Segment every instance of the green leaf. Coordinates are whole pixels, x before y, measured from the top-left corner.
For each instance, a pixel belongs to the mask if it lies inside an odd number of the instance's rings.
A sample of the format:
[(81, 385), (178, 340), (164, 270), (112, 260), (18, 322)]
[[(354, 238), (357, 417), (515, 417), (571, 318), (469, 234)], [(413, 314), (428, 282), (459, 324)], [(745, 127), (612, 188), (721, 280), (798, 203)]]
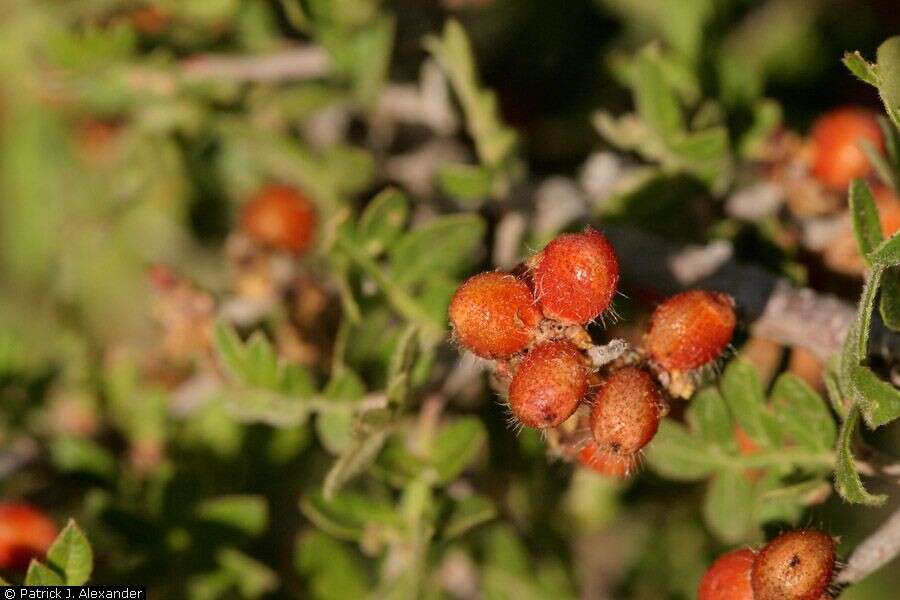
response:
[(368, 597), (369, 583), (364, 564), (349, 547), (322, 532), (311, 531), (298, 538), (294, 558), (294, 563), (299, 574), (309, 581), (308, 589), (310, 596), (316, 600), (343, 600)]
[(256, 331), (250, 337), (247, 343), (245, 359), (246, 384), (269, 389), (277, 389), (279, 380), (278, 357), (272, 345), (264, 334), (260, 331)]
[(445, 164), (440, 167), (437, 174), (437, 180), (441, 190), (448, 196), (467, 202), (476, 202), (488, 198), (491, 194), (493, 183), (493, 174), (490, 169), (483, 166), (460, 164)]
[(840, 430), (836, 449), (837, 453), (835, 469), (835, 487), (841, 497), (851, 503), (864, 504), (875, 506), (883, 504), (887, 498), (884, 494), (872, 495), (864, 487), (856, 470), (853, 454), (851, 449), (859, 419), (859, 408), (854, 405), (850, 410)]
[(771, 395), (776, 417), (784, 433), (797, 445), (811, 451), (828, 451), (833, 447), (837, 436), (837, 430), (833, 419), (823, 399), (802, 380), (792, 374), (784, 373), (776, 381)]
[(714, 127), (707, 129), (676, 137), (669, 141), (668, 149), (673, 158), (668, 161), (674, 163), (675, 167), (694, 175), (708, 185), (721, 184), (731, 172), (731, 163), (729, 135), (726, 127)]
[(243, 382), (246, 378), (245, 353), (243, 344), (232, 326), (223, 320), (218, 320), (215, 326), (214, 335), (214, 343), (217, 355), (221, 364), (232, 377)]
[(714, 387), (710, 386), (699, 391), (692, 399), (686, 413), (686, 418), (691, 430), (701, 437), (710, 444), (731, 451), (736, 451), (736, 445), (734, 435), (734, 427), (726, 404), (718, 390)]
[(388, 383), (386, 392), (390, 406), (400, 407), (406, 403), (411, 387), (411, 372), (418, 354), (419, 348), (418, 327), (410, 324), (403, 332), (392, 355), (388, 371)]
[(853, 228), (860, 254), (868, 264), (870, 254), (882, 241), (882, 231), (877, 207), (867, 183), (860, 179), (855, 179), (850, 183), (849, 192), (849, 204)]
[(195, 512), (199, 519), (229, 526), (241, 531), (249, 535), (260, 535), (265, 529), (268, 522), (268, 506), (264, 497), (255, 495), (231, 495), (205, 499), (196, 507)]
[(860, 408), (867, 424), (873, 429), (888, 423), (900, 417), (900, 391), (888, 382), (881, 380), (870, 368), (863, 366), (854, 366), (849, 373), (856, 398), (857, 404)]
[(242, 596), (251, 599), (259, 598), (277, 589), (279, 583), (277, 574), (266, 565), (233, 548), (222, 548), (216, 555), (217, 561), (225, 571), (231, 574)]
[(70, 472), (87, 473), (99, 478), (109, 480), (114, 478), (117, 472), (117, 462), (110, 452), (93, 440), (89, 438), (67, 435), (51, 440), (50, 445), (50, 454), (54, 466), (61, 471)]
[[(351, 412), (335, 412), (320, 414), (316, 420), (316, 431), (320, 441), (331, 454), (340, 455), (349, 447), (353, 440), (353, 425), (354, 417)], [(336, 402), (344, 400), (356, 400), (362, 397), (365, 392), (365, 387), (358, 375), (348, 369), (343, 369), (334, 375), (324, 391), (326, 397)]]
[(878, 86), (878, 80), (876, 71), (877, 67), (869, 62), (857, 51), (855, 52), (849, 52), (845, 53), (842, 61), (847, 68), (858, 78), (867, 83), (874, 86)]
[(885, 271), (882, 279), (879, 310), (884, 324), (893, 331), (900, 331), (900, 267), (893, 267), (886, 270)]
[(55, 586), (66, 585), (66, 581), (55, 571), (35, 559), (32, 559), (25, 577), (24, 585), (29, 586)]
[(858, 146), (874, 169), (879, 179), (887, 186), (891, 188), (897, 188), (898, 180), (896, 169), (880, 151), (876, 145), (870, 140), (864, 139), (858, 140)]
[(664, 75), (660, 62), (653, 56), (658, 53), (658, 49), (652, 46), (640, 52), (636, 59), (633, 89), (638, 114), (659, 136), (665, 140), (673, 139), (677, 134), (684, 132), (684, 126), (682, 113), (676, 93), (670, 86)]
[(704, 479), (720, 467), (725, 459), (716, 448), (712, 448), (697, 436), (693, 436), (682, 426), (665, 418), (661, 423), (657, 434), (647, 449), (647, 459), (652, 468), (664, 477), (681, 481), (694, 481)]
[(711, 481), (705, 498), (703, 510), (704, 518), (711, 531), (722, 541), (729, 544), (734, 544), (749, 539), (753, 521), (754, 497), (752, 487), (745, 473), (741, 470), (723, 469)]
[(376, 196), (367, 206), (361, 215), (357, 227), (357, 238), (362, 248), (371, 255), (376, 256), (384, 252), (394, 244), (401, 234), (408, 217), (409, 210), (408, 201), (404, 194), (395, 188), (387, 188)]
[(396, 530), (402, 528), (402, 521), (391, 504), (361, 495), (344, 492), (337, 495), (331, 500), (326, 500), (320, 492), (307, 495), (301, 500), (300, 507), (303, 514), (319, 528), (337, 538), (358, 541), (369, 528), (384, 528)]
[(479, 158), (482, 163), (489, 166), (497, 166), (511, 155), (517, 140), (515, 132), (503, 124), (495, 95), (490, 91), (482, 89), (477, 73), (473, 53), (464, 29), (455, 19), (449, 19), (446, 23), (442, 37), (429, 36), (425, 42), (425, 47), (435, 58), (447, 75), (465, 113), (467, 129), (474, 140)]
[(455, 504), (441, 531), (442, 539), (449, 540), (461, 536), (478, 526), (495, 518), (498, 512), (493, 502), (482, 496), (469, 496)]
[(476, 214), (456, 214), (435, 219), (416, 229), (409, 232), (398, 242), (391, 256), (391, 266), (393, 274), (400, 285), (409, 285), (420, 282), (438, 271), (454, 275), (464, 270), (471, 262), (474, 257), (474, 253), (483, 240), (485, 232), (485, 222)]
[(93, 552), (89, 542), (74, 520), (69, 520), (66, 526), (53, 543), (47, 553), (47, 560), (50, 566), (64, 575), (65, 579), (65, 585), (76, 586), (83, 585), (88, 581), (93, 569)]
[(390, 431), (386, 428), (381, 428), (355, 440), (333, 464), (325, 478), (323, 486), (323, 494), (326, 500), (331, 500), (341, 490), (345, 483), (367, 470), (377, 457)]
[(753, 366), (743, 360), (737, 359), (729, 363), (720, 382), (720, 390), (725, 399), (734, 418), (746, 434), (755, 442), (764, 448), (771, 448), (776, 446), (776, 437), (773, 431), (772, 418), (767, 411), (763, 389), (757, 373)]
[(894, 235), (877, 246), (871, 253), (870, 258), (873, 268), (878, 266), (885, 268), (900, 265), (900, 233)]
[(877, 50), (877, 78), (879, 92), (887, 112), (894, 124), (900, 127), (900, 36), (894, 36), (882, 43)]
[(440, 482), (447, 483), (453, 480), (462, 472), (481, 450), (487, 437), (484, 425), (481, 420), (475, 417), (461, 417), (442, 427), (434, 439), (430, 462), (437, 472)]

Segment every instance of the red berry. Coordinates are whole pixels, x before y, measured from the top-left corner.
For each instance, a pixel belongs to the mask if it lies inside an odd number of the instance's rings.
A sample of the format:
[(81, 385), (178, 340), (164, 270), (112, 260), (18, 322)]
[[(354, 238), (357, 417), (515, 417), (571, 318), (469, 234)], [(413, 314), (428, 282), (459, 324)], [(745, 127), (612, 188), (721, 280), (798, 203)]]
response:
[(588, 228), (584, 233), (560, 235), (548, 244), (535, 258), (534, 282), (536, 293), (545, 316), (569, 324), (585, 324), (599, 317), (610, 305), (617, 288), (619, 273), (618, 261), (613, 248), (606, 238), (598, 231)]
[(668, 371), (689, 371), (702, 366), (718, 357), (731, 340), (736, 323), (733, 300), (727, 294), (696, 290), (675, 295), (660, 304), (652, 315), (645, 343), (652, 359)]
[(751, 577), (754, 600), (818, 600), (825, 595), (831, 582), (835, 564), (835, 542), (830, 536), (817, 530), (804, 529), (783, 533), (767, 544), (758, 554), (753, 564)]
[(755, 556), (752, 550), (745, 548), (730, 552), (718, 558), (706, 572), (700, 584), (698, 592), (698, 600), (755, 600), (751, 584), (751, 571)]
[(509, 405), (514, 415), (525, 425), (537, 428), (558, 426), (573, 414), (588, 388), (588, 369), (583, 355), (570, 341), (559, 340), (538, 344), (520, 363), (509, 386)]
[(471, 277), (458, 288), (450, 303), (449, 316), (457, 339), (475, 354), (484, 358), (506, 358), (524, 349), (533, 339), (542, 318), (527, 284), (511, 275), (498, 272), (486, 272)]
[(844, 190), (853, 178), (865, 177), (871, 173), (872, 168), (859, 146), (860, 140), (867, 140), (873, 143), (880, 151), (883, 147), (883, 138), (874, 113), (864, 109), (853, 107), (843, 107), (831, 111), (820, 117), (813, 125), (811, 132), (812, 154), (812, 164), (811, 169), (813, 176), (823, 184), (836, 190)]
[(36, 508), (28, 504), (8, 502), (0, 503), (0, 569), (25, 569), (33, 558), (43, 556), (56, 538), (58, 531), (53, 521)]
[(302, 254), (311, 244), (315, 236), (317, 221), (316, 211), (310, 200), (298, 191), (290, 187), (279, 185), (271, 185), (264, 188), (248, 202), (244, 208), (241, 219), (242, 228), (245, 234), (261, 245), (298, 254)]
[(632, 455), (641, 450), (656, 434), (661, 416), (662, 394), (654, 379), (646, 370), (635, 367), (625, 367), (614, 372), (605, 378), (594, 397), (590, 415), (590, 426), (595, 441), (601, 450), (618, 455)]
[(894, 192), (888, 187), (881, 185), (873, 186), (873, 193), (879, 214), (883, 237), (888, 238), (892, 236), (900, 230), (900, 200)]
[(622, 479), (628, 477), (636, 467), (637, 461), (634, 456), (610, 453), (600, 449), (592, 439), (578, 452), (577, 458), (580, 464), (605, 477)]

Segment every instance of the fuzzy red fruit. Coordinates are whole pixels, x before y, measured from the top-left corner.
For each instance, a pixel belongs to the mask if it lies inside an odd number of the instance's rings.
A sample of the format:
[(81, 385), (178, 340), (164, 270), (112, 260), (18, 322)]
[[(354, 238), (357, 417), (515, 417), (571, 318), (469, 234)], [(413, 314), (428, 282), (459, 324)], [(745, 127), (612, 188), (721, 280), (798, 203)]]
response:
[(857, 107), (844, 107), (830, 111), (818, 119), (814, 124), (811, 131), (812, 157), (811, 171), (814, 177), (824, 185), (836, 190), (844, 190), (853, 178), (865, 177), (871, 173), (872, 168), (859, 146), (860, 141), (867, 140), (880, 150), (883, 148), (883, 137), (874, 113)]
[(700, 584), (697, 596), (698, 600), (755, 600), (751, 584), (751, 571), (755, 556), (752, 550), (745, 548), (730, 552), (718, 558), (706, 572)]
[(607, 452), (600, 449), (594, 441), (589, 441), (578, 453), (577, 458), (580, 464), (605, 477), (619, 479), (627, 478), (635, 469), (637, 462), (635, 457)]
[(826, 594), (834, 573), (835, 561), (835, 541), (828, 535), (820, 531), (808, 529), (802, 529), (783, 533), (767, 544), (758, 554), (753, 564), (751, 576), (754, 600), (818, 600)]
[(43, 512), (28, 504), (9, 502), (0, 503), (0, 569), (25, 569), (33, 558), (42, 557), (54, 541), (58, 533), (56, 526)]
[(527, 284), (511, 275), (498, 272), (486, 272), (471, 277), (458, 288), (450, 303), (449, 316), (455, 335), (462, 344), (479, 357), (495, 359), (506, 358), (524, 349), (533, 339), (542, 318)]
[(298, 191), (288, 186), (271, 185), (264, 188), (247, 203), (243, 210), (241, 221), (242, 229), (246, 235), (261, 245), (301, 255), (311, 244), (316, 233), (317, 217), (315, 209), (310, 200)]
[(656, 434), (661, 416), (662, 393), (650, 373), (643, 369), (635, 367), (625, 367), (614, 372), (604, 379), (594, 397), (590, 415), (590, 426), (595, 441), (600, 449), (611, 454), (630, 456), (641, 450)]
[(727, 294), (696, 290), (676, 294), (660, 304), (652, 315), (645, 343), (652, 359), (668, 371), (689, 371), (700, 367), (717, 358), (731, 341), (736, 322), (733, 300)]
[(573, 414), (588, 388), (588, 369), (583, 355), (570, 341), (558, 340), (537, 345), (520, 363), (512, 379), (509, 390), (509, 405), (514, 415), (525, 425), (536, 428), (553, 427), (560, 424)]
[(619, 273), (618, 261), (613, 248), (606, 238), (598, 231), (588, 228), (584, 233), (560, 235), (548, 244), (535, 258), (534, 282), (536, 293), (545, 316), (569, 324), (585, 324), (597, 318), (610, 306), (618, 285)]

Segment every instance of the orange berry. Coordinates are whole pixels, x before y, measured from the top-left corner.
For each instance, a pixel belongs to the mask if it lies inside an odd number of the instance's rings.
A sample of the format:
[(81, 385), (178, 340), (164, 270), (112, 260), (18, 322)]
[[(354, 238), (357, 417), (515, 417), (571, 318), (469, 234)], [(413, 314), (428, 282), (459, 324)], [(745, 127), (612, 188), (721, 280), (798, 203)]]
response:
[(692, 290), (671, 297), (658, 306), (651, 318), (648, 332), (645, 338), (645, 344), (653, 360), (668, 371), (689, 371), (700, 367), (717, 358), (731, 341), (736, 323), (733, 298), (723, 293)]
[(42, 511), (28, 504), (3, 501), (0, 505), (0, 569), (26, 569), (32, 558), (40, 558), (46, 553), (58, 534), (57, 526)]
[(830, 536), (820, 531), (809, 529), (803, 529), (786, 532), (780, 535), (763, 547), (754, 560), (751, 576), (754, 600), (817, 600), (825, 595), (832, 579), (835, 565), (835, 542)]
[(882, 134), (874, 113), (868, 110), (856, 107), (842, 107), (831, 111), (817, 119), (811, 130), (812, 158), (811, 172), (814, 177), (824, 185), (836, 190), (844, 190), (853, 178), (865, 177), (872, 172), (872, 168), (859, 146), (860, 140), (870, 140), (880, 151), (884, 144)]
[(873, 194), (879, 214), (883, 237), (888, 238), (892, 236), (898, 231), (900, 231), (900, 200), (890, 188), (882, 185), (873, 186)]
[(747, 548), (730, 552), (718, 558), (707, 570), (701, 581), (698, 592), (698, 600), (755, 600), (751, 584), (751, 571), (755, 556), (754, 552)]
[(636, 367), (625, 367), (614, 372), (605, 378), (594, 397), (590, 415), (590, 426), (595, 441), (601, 450), (618, 455), (632, 455), (641, 450), (656, 434), (661, 416), (662, 394), (656, 382), (646, 370)]
[(465, 281), (456, 291), (450, 303), (449, 316), (456, 338), (473, 353), (484, 358), (506, 358), (524, 349), (533, 339), (542, 318), (527, 284), (511, 275), (499, 272), (486, 272), (474, 276)]
[(618, 261), (613, 248), (606, 238), (596, 230), (589, 228), (582, 233), (560, 235), (548, 244), (535, 258), (534, 282), (536, 293), (545, 316), (569, 324), (585, 324), (599, 317), (610, 305), (617, 288), (619, 273)]
[(573, 414), (588, 388), (588, 369), (583, 355), (570, 341), (558, 340), (537, 345), (519, 364), (509, 387), (509, 405), (514, 415), (525, 425), (537, 428), (558, 426)]
[(317, 217), (314, 206), (306, 196), (291, 187), (279, 185), (271, 185), (264, 188), (252, 198), (244, 207), (241, 219), (241, 226), (246, 235), (261, 245), (301, 255), (311, 244), (316, 233)]
[(616, 454), (602, 450), (592, 439), (578, 452), (577, 459), (583, 466), (605, 477), (623, 479), (629, 476), (636, 466), (638, 460), (632, 455)]

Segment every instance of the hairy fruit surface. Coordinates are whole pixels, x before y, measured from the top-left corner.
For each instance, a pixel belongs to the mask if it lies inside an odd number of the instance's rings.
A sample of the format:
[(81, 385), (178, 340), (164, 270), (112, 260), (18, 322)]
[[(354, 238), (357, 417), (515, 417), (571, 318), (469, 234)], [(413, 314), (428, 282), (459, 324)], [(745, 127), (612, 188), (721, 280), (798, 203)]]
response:
[(509, 389), (509, 404), (513, 414), (522, 424), (535, 428), (556, 427), (573, 414), (588, 388), (588, 369), (583, 355), (571, 342), (563, 340), (540, 343), (521, 361), (512, 379)]
[(733, 551), (721, 556), (711, 565), (702, 578), (698, 591), (698, 600), (754, 600), (751, 582), (751, 572), (755, 556), (754, 552), (748, 548), (744, 548)]
[(312, 243), (316, 234), (317, 214), (311, 201), (296, 189), (281, 185), (271, 185), (264, 188), (245, 205), (241, 217), (241, 227), (244, 233), (260, 245), (293, 253), (299, 255), (306, 251)]
[(736, 324), (734, 303), (730, 296), (721, 293), (697, 290), (692, 290), (672, 296), (657, 307), (652, 316), (645, 340), (646, 347), (652, 359), (668, 371), (689, 371), (700, 367), (717, 358), (731, 341)]
[(605, 378), (594, 396), (590, 416), (590, 426), (596, 444), (603, 451), (618, 455), (631, 455), (641, 450), (656, 434), (659, 424), (663, 399), (659, 387), (649, 372), (637, 367), (625, 367), (614, 372)]
[(820, 531), (809, 529), (802, 529), (783, 533), (762, 548), (754, 561), (751, 578), (754, 596), (754, 600), (819, 600), (826, 593), (834, 572), (835, 562), (835, 541), (828, 535)]
[(542, 318), (527, 284), (511, 275), (498, 272), (486, 272), (471, 277), (458, 288), (450, 303), (449, 316), (455, 335), (461, 344), (477, 355), (484, 358), (506, 358), (524, 349), (534, 338), (536, 329)]
[(585, 324), (599, 317), (610, 305), (617, 289), (619, 274), (619, 264), (613, 248), (606, 238), (597, 231), (589, 228), (583, 233), (560, 235), (548, 244), (535, 258), (534, 280), (535, 292), (545, 316), (567, 324)]
[(578, 462), (585, 467), (605, 477), (620, 479), (627, 478), (635, 469), (637, 462), (635, 457), (621, 454), (614, 454), (600, 449), (592, 439), (584, 445), (577, 455)]

